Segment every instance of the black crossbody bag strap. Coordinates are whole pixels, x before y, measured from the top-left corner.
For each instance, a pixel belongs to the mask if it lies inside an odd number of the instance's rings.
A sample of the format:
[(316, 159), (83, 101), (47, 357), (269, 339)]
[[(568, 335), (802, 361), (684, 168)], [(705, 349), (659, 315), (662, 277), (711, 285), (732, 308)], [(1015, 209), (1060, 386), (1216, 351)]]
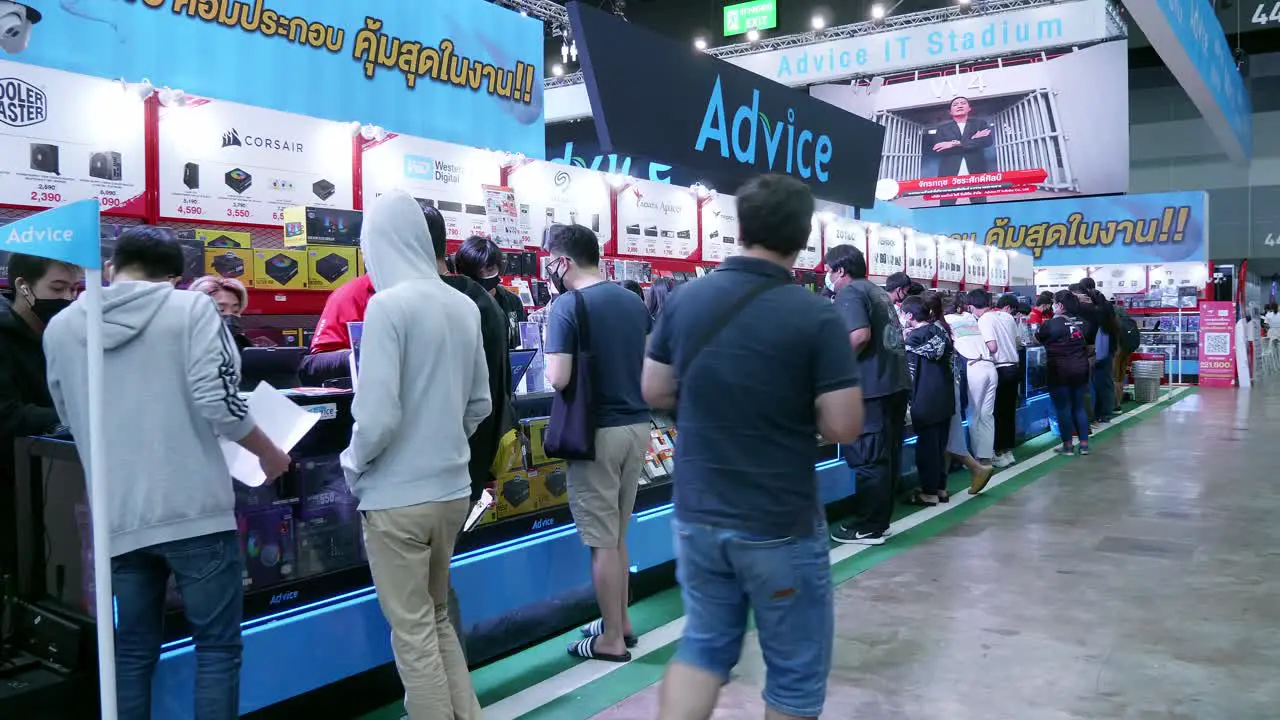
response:
[(695, 341), (683, 361), (677, 369), (677, 378), (683, 377), (691, 367), (703, 349), (719, 335), (732, 320), (758, 297), (769, 290), (787, 285), (786, 281), (775, 281), (771, 280), (754, 285), (744, 294), (722, 310), (716, 318)]

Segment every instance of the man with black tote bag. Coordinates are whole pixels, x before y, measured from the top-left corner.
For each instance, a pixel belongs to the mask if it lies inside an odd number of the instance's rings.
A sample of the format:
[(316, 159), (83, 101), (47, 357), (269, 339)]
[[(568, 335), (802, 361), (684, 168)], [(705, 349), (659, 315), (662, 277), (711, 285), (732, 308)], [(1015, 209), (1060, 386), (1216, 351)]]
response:
[(642, 301), (631, 291), (604, 280), (599, 271), (599, 243), (593, 231), (579, 225), (556, 225), (549, 229), (544, 247), (553, 258), (547, 268), (549, 279), (561, 294), (549, 312), (546, 343), (548, 379), (557, 392), (546, 439), (547, 454), (568, 460), (568, 488), (571, 513), (584, 543), (591, 549), (593, 581), (602, 618), (583, 628), (584, 639), (569, 646), (570, 655), (622, 663), (632, 659), (628, 649), (636, 643), (627, 610), (630, 563), (625, 538), (635, 501), (651, 428), (650, 410), (641, 393), (640, 381), (650, 317)]

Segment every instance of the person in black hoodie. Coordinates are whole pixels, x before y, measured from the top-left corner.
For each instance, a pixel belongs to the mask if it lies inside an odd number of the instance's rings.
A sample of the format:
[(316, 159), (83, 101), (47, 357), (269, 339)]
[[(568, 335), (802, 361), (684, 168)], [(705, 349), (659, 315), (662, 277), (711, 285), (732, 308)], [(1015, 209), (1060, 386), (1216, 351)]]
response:
[(8, 284), (12, 294), (11, 298), (0, 298), (0, 574), (14, 569), (16, 519), (13, 505), (15, 476), (14, 441), (19, 438), (52, 432), (59, 427), (59, 419), (48, 389), (42, 337), (46, 323), (74, 301), (81, 275), (77, 267), (34, 256), (14, 254), (8, 260)]
[(1079, 454), (1089, 455), (1089, 423), (1085, 402), (1090, 374), (1090, 359), (1087, 347), (1088, 323), (1079, 317), (1080, 299), (1068, 289), (1055, 293), (1053, 307), (1054, 317), (1040, 326), (1035, 338), (1046, 348), (1046, 372), (1050, 395), (1055, 408), (1062, 444), (1055, 452), (1066, 455), (1073, 454), (1073, 436), (1079, 436)]
[(905, 341), (910, 382), (910, 410), (913, 428), (917, 436), (915, 455), (920, 487), (912, 495), (908, 502), (913, 505), (928, 506), (947, 501), (947, 448), (951, 419), (955, 412), (954, 377), (952, 367), (952, 342), (944, 320), (941, 299), (935, 292), (924, 296), (908, 296), (901, 305), (901, 311), (908, 325)]

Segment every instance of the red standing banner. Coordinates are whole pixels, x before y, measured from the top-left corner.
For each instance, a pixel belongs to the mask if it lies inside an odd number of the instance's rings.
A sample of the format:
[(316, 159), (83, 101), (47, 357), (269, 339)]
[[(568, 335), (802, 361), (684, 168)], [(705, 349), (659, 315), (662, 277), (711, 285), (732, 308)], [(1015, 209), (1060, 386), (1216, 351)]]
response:
[(1206, 387), (1233, 387), (1236, 372), (1235, 329), (1235, 315), (1233, 303), (1226, 301), (1202, 301), (1199, 306), (1200, 314), (1199, 345), (1199, 385)]

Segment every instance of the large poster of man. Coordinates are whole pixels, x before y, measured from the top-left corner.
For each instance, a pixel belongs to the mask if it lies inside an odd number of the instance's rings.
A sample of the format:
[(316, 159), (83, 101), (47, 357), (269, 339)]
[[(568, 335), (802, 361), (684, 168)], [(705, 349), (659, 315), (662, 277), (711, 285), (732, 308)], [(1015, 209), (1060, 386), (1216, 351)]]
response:
[[(996, 168), (996, 156), (993, 145), (994, 141), (992, 126), (986, 118), (972, 115), (972, 102), (966, 97), (957, 95), (947, 106), (948, 120), (924, 130), (922, 152), (922, 173), (934, 177), (954, 177), (985, 173)], [(976, 196), (968, 199), (969, 204), (986, 203), (986, 197)], [(948, 206), (956, 204), (956, 199), (948, 198), (939, 200), (939, 205)]]

